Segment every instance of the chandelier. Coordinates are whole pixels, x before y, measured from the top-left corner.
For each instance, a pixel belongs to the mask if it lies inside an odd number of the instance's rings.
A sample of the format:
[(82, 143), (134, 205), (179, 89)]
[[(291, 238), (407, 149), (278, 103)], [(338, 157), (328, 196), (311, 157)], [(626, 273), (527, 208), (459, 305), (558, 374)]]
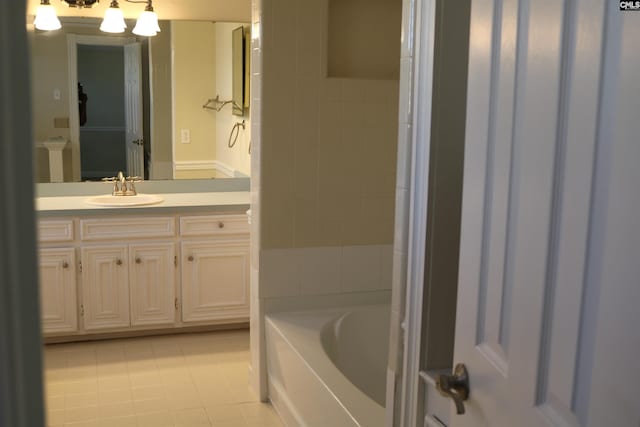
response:
[[(146, 4), (145, 8), (138, 19), (132, 33), (141, 36), (155, 36), (160, 30), (158, 23), (158, 18), (153, 8), (152, 0), (124, 0), (130, 3), (142, 3)], [(34, 25), (38, 30), (51, 31), (56, 30), (61, 28), (61, 24), (56, 14), (54, 7), (50, 4), (50, 0), (42, 0), (37, 10)], [(112, 0), (109, 7), (106, 11), (102, 22), (100, 26), (101, 31), (109, 33), (122, 33), (127, 28), (124, 17), (117, 0)], [(91, 7), (100, 0), (64, 0), (70, 7), (85, 8)]]

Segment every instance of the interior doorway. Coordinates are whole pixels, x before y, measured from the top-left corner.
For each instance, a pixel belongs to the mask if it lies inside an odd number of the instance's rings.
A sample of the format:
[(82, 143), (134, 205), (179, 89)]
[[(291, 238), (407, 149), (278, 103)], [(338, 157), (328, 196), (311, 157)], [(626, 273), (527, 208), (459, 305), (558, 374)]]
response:
[(77, 53), (78, 67), (79, 128), (81, 160), (81, 181), (98, 180), (104, 177), (115, 176), (117, 172), (126, 170), (126, 152), (124, 100), (124, 52), (122, 46), (79, 45)]
[(147, 161), (150, 157), (150, 144), (144, 144), (149, 141), (143, 106), (144, 88), (143, 58), (141, 44), (131, 37), (111, 37), (68, 34), (69, 68), (69, 123), (72, 154), (73, 181), (98, 180), (116, 175), (118, 171), (123, 171), (126, 175), (144, 178), (148, 176)]

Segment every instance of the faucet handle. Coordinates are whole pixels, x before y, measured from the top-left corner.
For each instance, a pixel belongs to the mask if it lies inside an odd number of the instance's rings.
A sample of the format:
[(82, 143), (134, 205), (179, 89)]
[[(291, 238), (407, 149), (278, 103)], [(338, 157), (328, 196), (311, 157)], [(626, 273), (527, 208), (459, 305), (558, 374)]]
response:
[(116, 195), (120, 192), (122, 191), (118, 186), (119, 180), (115, 177), (105, 177), (101, 179), (102, 182), (108, 184), (113, 184), (114, 186), (112, 191), (112, 195)]
[(136, 195), (137, 193), (134, 183), (143, 181), (142, 180), (142, 178), (138, 176), (129, 176), (125, 178), (128, 185), (128, 190), (127, 194), (130, 195)]

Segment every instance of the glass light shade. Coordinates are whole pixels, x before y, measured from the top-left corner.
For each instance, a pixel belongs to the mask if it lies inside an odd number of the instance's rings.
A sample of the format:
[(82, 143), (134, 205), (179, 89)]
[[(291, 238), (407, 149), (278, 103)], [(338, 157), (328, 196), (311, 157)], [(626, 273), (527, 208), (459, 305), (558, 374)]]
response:
[(161, 31), (158, 25), (158, 18), (156, 13), (152, 11), (143, 11), (137, 21), (136, 25), (132, 31), (134, 34), (142, 36), (154, 36)]
[(100, 27), (101, 31), (109, 33), (120, 33), (124, 32), (126, 28), (126, 24), (121, 9), (113, 7), (109, 7), (106, 11), (104, 18)]
[(55, 10), (53, 6), (49, 4), (42, 4), (38, 6), (34, 23), (35, 28), (41, 30), (49, 31), (56, 30), (61, 28), (61, 24), (56, 14)]

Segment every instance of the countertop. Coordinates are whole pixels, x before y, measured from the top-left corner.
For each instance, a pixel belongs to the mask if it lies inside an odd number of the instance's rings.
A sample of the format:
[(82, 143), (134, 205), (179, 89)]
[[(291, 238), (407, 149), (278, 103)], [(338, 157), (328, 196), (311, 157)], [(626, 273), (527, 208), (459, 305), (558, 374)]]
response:
[(211, 192), (189, 193), (154, 193), (154, 195), (161, 197), (164, 201), (151, 205), (124, 207), (111, 207), (92, 205), (86, 202), (92, 196), (70, 196), (36, 197), (35, 202), (36, 212), (39, 217), (87, 215), (133, 215), (162, 213), (167, 214), (190, 212), (246, 212), (250, 206), (250, 192), (246, 191), (238, 192)]

